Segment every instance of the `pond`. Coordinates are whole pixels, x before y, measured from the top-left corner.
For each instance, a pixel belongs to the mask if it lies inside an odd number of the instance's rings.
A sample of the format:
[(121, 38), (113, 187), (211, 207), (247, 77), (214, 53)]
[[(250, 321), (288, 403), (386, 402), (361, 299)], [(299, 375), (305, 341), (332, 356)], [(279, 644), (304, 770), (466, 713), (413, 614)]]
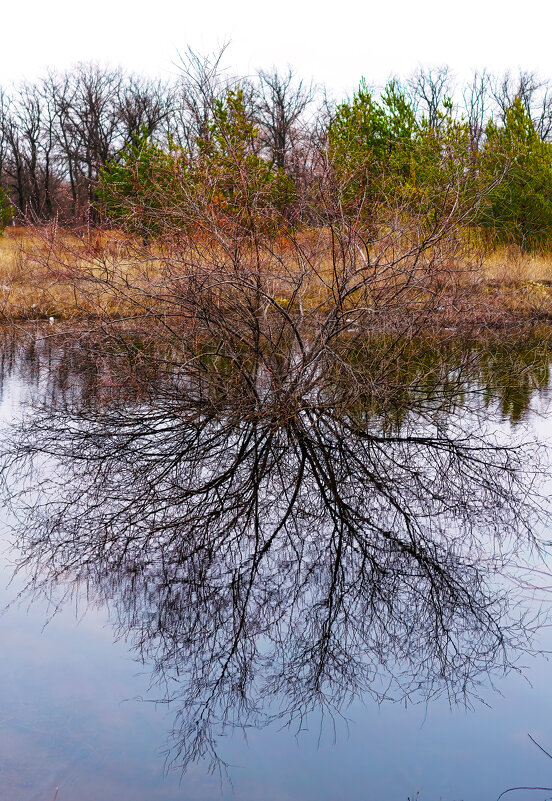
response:
[[(0, 772), (3, 799), (28, 801), (64, 801), (195, 801), (201, 799), (349, 801), (419, 798), (423, 801), (484, 801), (511, 787), (552, 785), (552, 763), (527, 736), (552, 749), (552, 698), (547, 657), (532, 652), (549, 647), (546, 544), (538, 555), (524, 531), (546, 539), (544, 502), (524, 503), (535, 486), (537, 457), (545, 467), (547, 454), (532, 443), (549, 437), (549, 334), (507, 345), (412, 346), (418, 357), (394, 372), (384, 402), (355, 395), (337, 405), (310, 380), (307, 388), (256, 371), (254, 414), (238, 378), (211, 365), (213, 381), (186, 371), (134, 381), (135, 371), (120, 377), (119, 352), (99, 355), (72, 335), (54, 338), (39, 328), (3, 332), (1, 358), (4, 486), (3, 535)], [(544, 799), (552, 793), (517, 791), (508, 797)], [(536, 613), (543, 625), (530, 643)]]

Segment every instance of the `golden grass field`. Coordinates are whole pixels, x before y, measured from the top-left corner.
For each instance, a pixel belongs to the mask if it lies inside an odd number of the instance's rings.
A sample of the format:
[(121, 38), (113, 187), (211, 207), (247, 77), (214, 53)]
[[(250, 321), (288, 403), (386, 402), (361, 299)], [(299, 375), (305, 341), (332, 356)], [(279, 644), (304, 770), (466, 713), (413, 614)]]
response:
[(5, 320), (24, 319), (37, 319), (64, 314), (71, 303), (73, 290), (69, 283), (62, 281), (43, 265), (34, 259), (40, 244), (34, 236), (19, 228), (8, 228), (0, 239), (0, 318)]
[[(105, 267), (112, 261), (117, 264), (117, 279), (121, 282), (121, 272), (125, 267), (124, 262), (115, 255), (113, 248), (116, 243), (116, 236), (109, 242), (97, 234), (79, 237), (65, 233), (57, 235), (54, 242), (51, 238), (51, 231), (31, 231), (23, 228), (13, 227), (6, 230), (0, 240), (0, 321), (47, 319), (53, 316), (55, 320), (94, 316), (100, 313), (117, 316), (123, 313), (124, 299), (117, 300), (116, 281), (111, 282), (115, 291), (106, 291), (109, 287)], [(133, 278), (133, 286), (147, 285), (151, 272), (151, 266), (149, 272)], [(138, 272), (132, 264), (128, 268)], [(97, 286), (93, 279), (98, 277)]]
[[(121, 239), (115, 232), (78, 237), (67, 233), (58, 234), (54, 246), (47, 231), (10, 227), (0, 239), (0, 320), (67, 319), (90, 318), (98, 315), (119, 317), (129, 313), (137, 297), (142, 294), (147, 304), (150, 286), (155, 298), (154, 284), (161, 273), (153, 253), (151, 259), (133, 260), (117, 251)], [(487, 320), (492, 319), (493, 309), (497, 312), (496, 319), (509, 314), (524, 320), (552, 320), (552, 254), (529, 254), (512, 246), (494, 249), (478, 266), (467, 271), (464, 286), (464, 301), (458, 308), (480, 308), (485, 310)], [(274, 286), (274, 297), (280, 303), (286, 304), (286, 289)], [(124, 292), (130, 286), (134, 301), (129, 305), (130, 292)], [(72, 259), (77, 269), (71, 270)]]
[(535, 254), (525, 253), (515, 246), (497, 248), (485, 261), (483, 267), (483, 278), (496, 283), (509, 284), (522, 284), (526, 282), (534, 282), (543, 283), (552, 282), (552, 254)]

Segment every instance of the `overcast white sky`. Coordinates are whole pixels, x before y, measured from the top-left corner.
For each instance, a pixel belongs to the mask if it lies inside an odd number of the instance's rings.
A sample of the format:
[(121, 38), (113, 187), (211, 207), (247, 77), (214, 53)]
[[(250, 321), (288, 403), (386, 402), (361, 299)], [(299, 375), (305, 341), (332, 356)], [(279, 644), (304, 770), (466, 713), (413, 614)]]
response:
[(35, 78), (46, 66), (63, 68), (79, 60), (95, 60), (167, 77), (176, 70), (177, 51), (190, 46), (204, 54), (229, 41), (226, 62), (235, 73), (246, 73), (260, 67), (293, 65), (301, 76), (325, 83), (337, 97), (352, 91), (363, 74), (370, 83), (383, 83), (390, 74), (406, 75), (418, 65), (449, 65), (460, 79), (474, 67), (486, 67), (498, 71), (517, 68), (534, 69), (552, 79), (552, 0), (525, 0), (521, 3), (504, 0), (457, 0), (451, 4), (438, 0), (367, 0), (356, 2), (349, 0), (273, 0), (269, 3), (251, 0), (156, 0), (87, 0), (0, 0), (0, 22), (2, 33), (0, 48), (0, 84)]

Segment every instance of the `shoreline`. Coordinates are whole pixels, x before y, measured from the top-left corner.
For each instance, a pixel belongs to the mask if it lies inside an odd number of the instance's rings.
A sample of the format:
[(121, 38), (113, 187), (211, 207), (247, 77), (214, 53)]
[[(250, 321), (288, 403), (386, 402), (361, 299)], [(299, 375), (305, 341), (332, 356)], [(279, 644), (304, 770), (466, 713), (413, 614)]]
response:
[[(0, 323), (10, 324), (54, 320), (58, 322), (120, 322), (143, 315), (159, 313), (162, 304), (173, 303), (172, 313), (177, 313), (177, 303), (170, 299), (166, 287), (172, 291), (186, 273), (174, 268), (167, 278), (163, 273), (166, 257), (155, 252), (152, 246), (134, 243), (119, 232), (99, 230), (79, 237), (77, 232), (52, 233), (52, 229), (12, 228), (6, 229), (0, 240)], [(477, 255), (476, 265), (457, 262), (436, 286), (435, 302), (424, 287), (411, 307), (370, 309), (374, 314), (363, 317), (362, 330), (368, 333), (383, 333), (391, 328), (409, 326), (409, 315), (417, 330), (422, 326), (432, 333), (508, 332), (552, 324), (552, 254), (530, 254), (511, 247), (496, 249), (485, 256)], [(278, 274), (270, 264), (271, 303), (282, 311), (290, 310), (296, 288), (293, 262), (288, 268), (284, 257), (277, 254), (288, 273), (283, 274), (280, 287), (276, 286)], [(327, 306), (322, 292), (327, 291), (319, 271), (307, 302), (307, 313), (312, 315), (318, 306), (324, 314)], [(347, 308), (350, 314), (358, 313), (354, 297)], [(326, 258), (323, 252), (317, 256), (322, 264)], [(204, 272), (212, 269), (207, 261)]]

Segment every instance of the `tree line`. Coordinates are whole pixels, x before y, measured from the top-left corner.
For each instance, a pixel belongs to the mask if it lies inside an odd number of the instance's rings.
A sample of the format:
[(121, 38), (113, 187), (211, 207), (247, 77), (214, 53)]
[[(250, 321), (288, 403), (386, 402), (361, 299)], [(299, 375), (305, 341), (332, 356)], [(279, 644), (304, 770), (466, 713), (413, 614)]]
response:
[[(37, 80), (0, 93), (0, 228), (12, 218), (20, 223), (55, 220), (74, 225), (110, 222), (150, 236), (170, 228), (171, 210), (177, 210), (179, 226), (186, 217), (182, 210), (200, 193), (219, 209), (249, 216), (245, 194), (265, 198), (257, 210), (273, 228), (285, 221), (310, 223), (319, 218), (319, 204), (312, 204), (324, 176), (332, 173), (333, 213), (363, 218), (368, 225), (411, 208), (434, 220), (460, 191), (473, 199), (478, 212), (469, 219), (494, 242), (513, 242), (528, 248), (547, 247), (552, 229), (552, 83), (528, 72), (498, 76), (478, 71), (464, 87), (455, 84), (449, 68), (420, 68), (406, 80), (393, 79), (377, 91), (363, 79), (353, 96), (339, 103), (329, 99), (326, 89), (303, 81), (291, 71), (259, 70), (255, 75), (235, 78), (221, 68), (221, 55), (203, 58), (190, 51), (183, 56), (177, 77), (166, 82), (95, 64), (80, 64), (65, 72), (52, 71)], [(455, 185), (455, 192), (444, 192), (442, 187)]]

